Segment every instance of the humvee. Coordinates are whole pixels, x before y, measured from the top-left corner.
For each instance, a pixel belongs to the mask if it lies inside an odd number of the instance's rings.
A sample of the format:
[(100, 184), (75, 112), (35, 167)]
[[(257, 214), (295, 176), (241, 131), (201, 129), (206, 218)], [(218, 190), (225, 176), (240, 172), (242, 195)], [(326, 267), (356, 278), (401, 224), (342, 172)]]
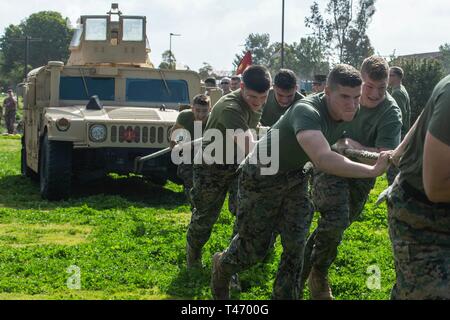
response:
[[(70, 196), (73, 177), (100, 177), (111, 172), (126, 174), (133, 173), (135, 158), (169, 147), (170, 129), (174, 125), (180, 105), (188, 105), (195, 95), (205, 91), (197, 72), (186, 70), (162, 70), (154, 68), (147, 55), (150, 51), (146, 34), (146, 18), (142, 16), (125, 16), (119, 11), (117, 5), (113, 3), (112, 10), (105, 15), (82, 15), (70, 45), (70, 57), (65, 65), (59, 61), (50, 61), (46, 65), (30, 71), (24, 84), (24, 133), (22, 139), (22, 173), (27, 176), (38, 178), (41, 196), (45, 199), (56, 200)], [(161, 185), (168, 179), (176, 180), (176, 170), (169, 153), (145, 163), (142, 169), (142, 175)]]

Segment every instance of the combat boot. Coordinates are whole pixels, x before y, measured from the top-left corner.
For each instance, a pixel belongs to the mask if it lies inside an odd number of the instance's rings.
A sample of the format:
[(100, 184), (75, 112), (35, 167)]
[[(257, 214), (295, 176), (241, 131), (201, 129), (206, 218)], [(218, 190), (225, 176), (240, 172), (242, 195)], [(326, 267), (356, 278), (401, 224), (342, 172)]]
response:
[(230, 280), (231, 276), (227, 276), (223, 271), (220, 264), (220, 258), (222, 257), (222, 253), (217, 253), (213, 255), (212, 264), (211, 288), (213, 298), (216, 300), (230, 300)]
[(329, 284), (327, 274), (320, 271), (316, 268), (314, 266), (311, 270), (308, 280), (308, 286), (310, 291), (311, 299), (316, 300), (333, 300), (332, 292)]
[(189, 269), (193, 268), (197, 268), (201, 267), (201, 250), (195, 249), (190, 246), (189, 243), (187, 243), (186, 248), (187, 268)]

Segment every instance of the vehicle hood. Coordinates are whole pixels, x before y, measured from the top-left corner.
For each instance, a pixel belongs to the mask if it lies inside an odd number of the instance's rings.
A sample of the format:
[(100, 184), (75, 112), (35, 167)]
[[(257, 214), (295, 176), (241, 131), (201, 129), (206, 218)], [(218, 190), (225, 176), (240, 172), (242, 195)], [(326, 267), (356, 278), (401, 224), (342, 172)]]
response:
[(68, 107), (64, 107), (48, 108), (45, 115), (52, 120), (56, 120), (64, 117), (70, 120), (79, 120), (107, 122), (122, 122), (126, 121), (141, 122), (175, 122), (179, 111), (169, 109), (163, 110), (156, 108), (133, 107), (125, 106), (104, 107), (100, 110), (87, 110), (85, 106), (72, 106)]

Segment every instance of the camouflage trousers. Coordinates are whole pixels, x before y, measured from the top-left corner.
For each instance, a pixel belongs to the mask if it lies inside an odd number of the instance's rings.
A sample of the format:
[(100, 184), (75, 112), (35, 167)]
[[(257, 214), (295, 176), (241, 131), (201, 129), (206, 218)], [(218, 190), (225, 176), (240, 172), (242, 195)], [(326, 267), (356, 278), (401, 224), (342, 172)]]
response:
[(283, 250), (276, 277), (273, 290), (273, 299), (298, 299), (298, 293), (296, 284), (301, 271), (303, 260), (303, 251), (306, 238), (306, 234), (309, 229), (313, 212), (307, 193), (307, 184), (302, 170), (291, 171), (269, 176), (260, 176), (260, 168), (255, 165), (245, 164), (241, 170), (239, 177), (239, 183), (237, 223), (237, 233), (224, 253), (220, 261), (222, 269), (225, 274), (230, 275), (240, 272), (263, 260), (272, 247), (273, 234), (280, 233)]
[[(236, 182), (238, 177), (237, 171), (238, 165), (199, 165), (193, 164), (193, 186), (191, 190), (190, 195), (192, 201), (193, 207), (191, 220), (187, 232), (187, 240), (190, 246), (195, 249), (201, 249), (210, 237), (214, 225), (218, 218), (228, 191), (231, 190), (230, 193), (238, 193), (234, 188), (237, 184)], [(237, 205), (229, 200), (229, 208), (231, 212)], [(232, 200), (237, 198), (232, 196)]]
[(193, 207), (192, 198), (191, 200), (190, 192), (193, 186), (193, 165), (191, 164), (186, 164), (182, 163), (178, 165), (177, 169), (177, 173), (178, 177), (182, 179), (183, 181), (184, 192), (187, 200), (188, 200), (191, 206), (192, 207)]
[(388, 212), (389, 232), (393, 250), (396, 275), (396, 281), (391, 293), (391, 299), (450, 299), (450, 204), (443, 205), (428, 203), (416, 199), (407, 193), (404, 188), (395, 181), (391, 192), (388, 197)]
[(388, 185), (392, 185), (393, 181), (394, 183), (395, 178), (398, 174), (399, 173), (399, 169), (393, 165), (390, 165), (386, 173), (386, 177), (388, 182)]
[(337, 256), (337, 249), (342, 239), (344, 231), (359, 217), (363, 209), (369, 194), (375, 183), (375, 179), (356, 179), (339, 177), (314, 170), (312, 190), (312, 200), (316, 211), (320, 212), (320, 217), (317, 227), (308, 238), (305, 250), (305, 258), (303, 270), (301, 278), (302, 284), (306, 281), (313, 266), (325, 274)]
[(16, 110), (5, 110), (5, 125), (9, 134), (13, 134), (14, 132), (14, 126), (16, 118)]

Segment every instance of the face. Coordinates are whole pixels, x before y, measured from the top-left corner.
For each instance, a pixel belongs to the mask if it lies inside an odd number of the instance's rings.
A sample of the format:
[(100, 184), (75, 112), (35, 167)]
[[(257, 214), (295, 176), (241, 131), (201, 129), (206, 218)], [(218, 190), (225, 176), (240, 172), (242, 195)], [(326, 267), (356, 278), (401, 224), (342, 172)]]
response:
[(289, 90), (285, 90), (278, 87), (274, 85), (273, 87), (274, 91), (275, 98), (279, 105), (284, 108), (288, 107), (293, 103), (295, 96), (296, 92), (298, 88), (297, 86)]
[(395, 86), (400, 82), (400, 80), (397, 74), (396, 74), (392, 71), (390, 71), (389, 76), (389, 85), (390, 87)]
[(371, 108), (375, 107), (385, 99), (386, 92), (388, 84), (388, 79), (378, 80), (373, 80), (366, 74), (362, 74), (362, 81), (363, 79), (362, 90), (361, 103), (364, 107)]
[(324, 91), (325, 87), (325, 83), (313, 83), (312, 87), (312, 91), (315, 93), (319, 93), (323, 91)]
[(240, 88), (240, 81), (238, 80), (231, 80), (230, 87), (231, 90), (234, 91)]
[(268, 95), (268, 89), (266, 92), (262, 93), (257, 92), (253, 90), (251, 90), (247, 88), (242, 84), (241, 85), (241, 90), (242, 88), (241, 94), (244, 99), (249, 106), (250, 106), (253, 111), (257, 111), (261, 109), (262, 106), (266, 103)]
[(336, 89), (332, 91), (329, 87), (325, 87), (325, 93), (326, 95), (330, 113), (333, 119), (337, 121), (347, 121), (345, 122), (352, 121), (359, 107), (360, 100), (361, 96), (361, 86), (353, 87), (355, 88), (344, 86), (338, 85)]
[(216, 84), (212, 82), (205, 82), (205, 87), (208, 88), (215, 88), (216, 86)]
[(202, 121), (202, 122), (206, 121), (210, 111), (210, 107), (208, 103), (207, 105), (194, 104), (192, 107), (192, 111), (194, 115), (195, 121)]
[(221, 86), (222, 90), (227, 91), (231, 90), (230, 89), (230, 82), (226, 81), (222, 82), (221, 81)]

